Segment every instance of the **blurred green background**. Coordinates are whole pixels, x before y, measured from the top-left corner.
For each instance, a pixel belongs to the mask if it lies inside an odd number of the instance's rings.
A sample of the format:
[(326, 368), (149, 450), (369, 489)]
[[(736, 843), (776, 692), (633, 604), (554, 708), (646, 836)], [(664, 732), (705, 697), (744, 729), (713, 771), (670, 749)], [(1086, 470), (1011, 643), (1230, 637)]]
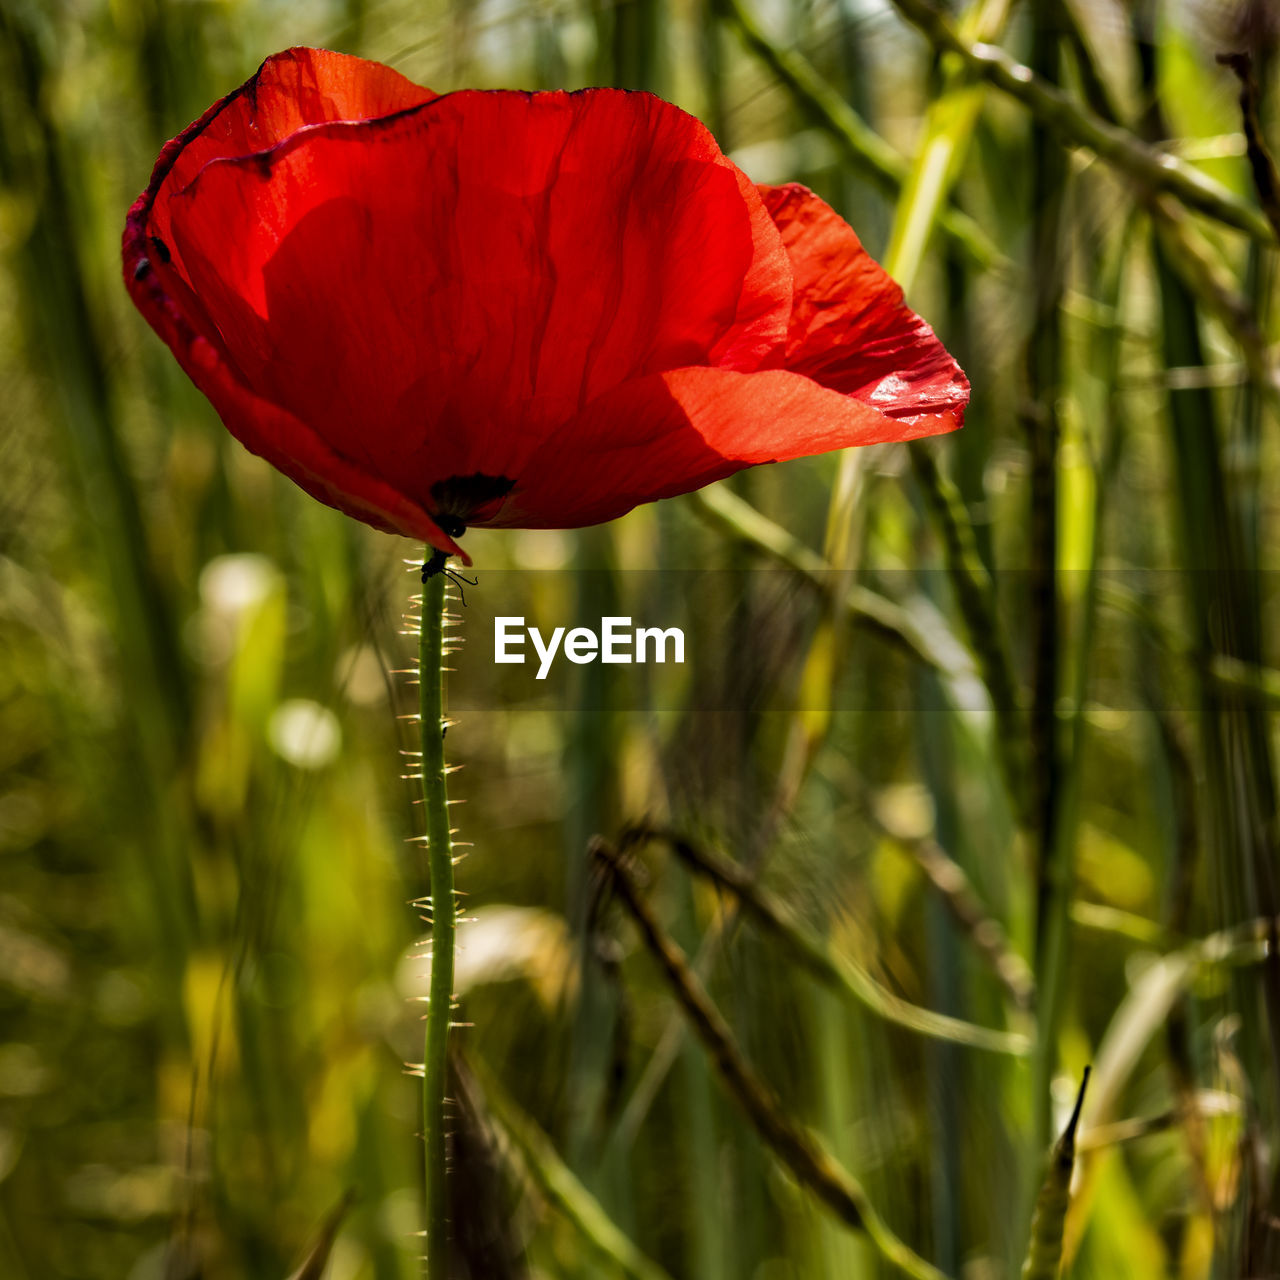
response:
[[(453, 1170), (460, 1275), (788, 1280), (892, 1274), (886, 1259), (789, 1178), (723, 1089), (632, 922), (599, 894), (587, 842), (644, 823), (736, 860), (786, 909), (790, 933), (770, 934), (658, 840), (630, 842), (660, 923), (696, 962), (744, 1057), (856, 1178), (896, 1233), (949, 1275), (985, 1280), (1018, 1275), (1045, 1152), (1093, 1063), (1063, 1265), (1078, 1277), (1280, 1276), (1280, 980), (1273, 947), (1278, 835), (1274, 758), (1276, 501), (1275, 238), (1257, 209), (1235, 79), (1214, 54), (1249, 48), (1263, 133), (1280, 138), (1269, 89), (1280, 20), (1268, 0), (980, 0), (953, 14), (963, 41), (994, 41), (1068, 98), (1020, 100), (877, 0), (492, 1), (0, 0), (0, 1275), (7, 1280), (284, 1280), (314, 1248), (309, 1276), (387, 1280), (419, 1274), (420, 1154), (413, 1062), (419, 1055), (421, 853), (409, 780), (411, 639), (401, 634), (418, 550), (323, 509), (236, 445), (130, 306), (119, 278), (119, 232), (161, 144), (283, 46), (314, 43), (383, 60), (431, 87), (649, 87), (701, 116), (754, 180), (807, 182), (846, 214), (967, 369), (975, 391), (967, 428), (944, 442), (771, 467), (581, 534), (469, 533), (480, 585), (467, 589), (451, 751), (468, 897), (459, 968), (464, 1056)], [(528, 668), (494, 668), (488, 619), (499, 613), (560, 622), (615, 613), (689, 630), (690, 661), (622, 694), (602, 666), (536, 692)], [(1220, 186), (1226, 204), (1204, 213), (1080, 143), (1080, 120), (1111, 122), (1129, 147), (1159, 145)], [(795, 962), (797, 938), (834, 960), (835, 985)]]

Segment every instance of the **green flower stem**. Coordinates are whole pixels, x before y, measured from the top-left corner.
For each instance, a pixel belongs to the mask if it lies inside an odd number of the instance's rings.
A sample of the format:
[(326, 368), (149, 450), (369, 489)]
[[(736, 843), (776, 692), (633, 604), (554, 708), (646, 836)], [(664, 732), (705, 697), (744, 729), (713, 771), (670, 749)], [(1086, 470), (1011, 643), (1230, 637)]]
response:
[[(452, 1014), (456, 914), (444, 744), (444, 681), (443, 666), (446, 575), (438, 570), (425, 582), (422, 599), (419, 656), (419, 687), (423, 793), (428, 843), (432, 938), (432, 956), (425, 1038), (423, 1077), (426, 1209), (426, 1271), (428, 1280), (449, 1280), (445, 1113), (448, 1037)], [(426, 549), (429, 564), (436, 558), (432, 547)]]

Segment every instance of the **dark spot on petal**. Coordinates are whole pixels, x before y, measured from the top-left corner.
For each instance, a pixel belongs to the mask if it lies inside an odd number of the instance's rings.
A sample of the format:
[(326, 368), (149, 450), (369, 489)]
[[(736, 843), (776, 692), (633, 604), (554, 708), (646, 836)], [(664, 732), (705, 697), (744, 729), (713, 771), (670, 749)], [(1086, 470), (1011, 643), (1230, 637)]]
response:
[(149, 239), (156, 256), (162, 264), (168, 265), (171, 261), (171, 253), (166, 243), (160, 237), (152, 236)]
[(450, 477), (434, 484), (430, 491), (437, 508), (432, 516), (447, 536), (456, 538), (465, 530), (466, 524), (474, 513), (506, 496), (515, 487), (515, 481), (505, 476), (494, 476), (479, 472), (468, 475)]
[(136, 281), (140, 281), (146, 277), (151, 271), (151, 265), (149, 261), (146, 257), (141, 257), (136, 264), (134, 270), (133, 277)]

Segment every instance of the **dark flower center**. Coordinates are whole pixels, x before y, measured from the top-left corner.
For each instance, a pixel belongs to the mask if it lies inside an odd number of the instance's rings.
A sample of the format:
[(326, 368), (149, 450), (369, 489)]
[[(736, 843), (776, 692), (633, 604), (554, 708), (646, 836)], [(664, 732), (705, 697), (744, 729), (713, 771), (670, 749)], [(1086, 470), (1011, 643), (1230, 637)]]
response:
[(474, 513), (506, 496), (514, 487), (515, 481), (505, 476), (495, 476), (478, 472), (469, 475), (449, 477), (432, 485), (430, 492), (436, 507), (433, 517), (446, 536), (453, 538), (460, 537)]

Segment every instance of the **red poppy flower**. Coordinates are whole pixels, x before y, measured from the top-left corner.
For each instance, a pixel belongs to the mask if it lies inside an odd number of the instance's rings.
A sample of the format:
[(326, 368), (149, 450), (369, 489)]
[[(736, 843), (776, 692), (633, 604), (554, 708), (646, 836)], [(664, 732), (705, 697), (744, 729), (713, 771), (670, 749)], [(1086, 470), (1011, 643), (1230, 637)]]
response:
[(149, 186), (129, 213), (124, 238), (125, 275), (133, 300), (237, 438), (318, 498), (369, 523), (460, 553), (455, 540), (465, 526), (574, 527), (611, 519), (638, 504), (695, 489), (744, 467), (865, 443), (908, 439), (959, 427), (969, 390), (963, 373), (842, 219), (802, 186), (756, 187), (726, 158), (698, 120), (649, 94), (604, 89), (564, 92), (467, 91), (438, 96), (378, 64), (322, 50), (281, 52), (162, 150)]

